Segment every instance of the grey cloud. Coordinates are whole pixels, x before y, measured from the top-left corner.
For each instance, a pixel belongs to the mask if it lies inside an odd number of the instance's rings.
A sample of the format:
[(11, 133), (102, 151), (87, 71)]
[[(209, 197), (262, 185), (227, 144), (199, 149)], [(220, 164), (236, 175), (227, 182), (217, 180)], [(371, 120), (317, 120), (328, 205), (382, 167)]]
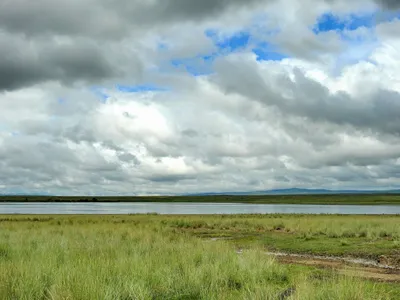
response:
[[(398, 0), (373, 0), (371, 1), (375, 3), (379, 6), (383, 8), (390, 9), (398, 9), (400, 6), (400, 1)], [(348, 1), (344, 0), (325, 0), (323, 1), (331, 5), (336, 3), (344, 5), (346, 5), (346, 4), (350, 6), (354, 3), (359, 7), (364, 5), (369, 4), (368, 1), (362, 0), (355, 0), (350, 3)]]
[(397, 166), (395, 160), (388, 160), (383, 164), (374, 166), (371, 168), (371, 172), (374, 172), (378, 178), (380, 177), (399, 178), (400, 178), (400, 167), (397, 163)]
[(197, 137), (199, 135), (197, 131), (192, 129), (188, 129), (184, 130), (181, 132), (183, 135), (188, 137), (191, 138)]
[[(243, 10), (250, 10), (256, 5), (264, 6), (276, 0), (231, 1), (223, 0), (214, 1), (210, 0), (197, 2), (180, 0), (156, 1), (123, 1), (117, 4), (111, 1), (77, 0), (63, 1), (40, 0), (33, 2), (22, 0), (13, 1), (3, 0), (0, 5), (0, 90), (11, 90), (47, 81), (59, 81), (66, 85), (81, 82), (88, 84), (102, 84), (108, 80), (125, 80), (136, 83), (143, 80), (144, 70), (151, 63), (159, 65), (163, 62), (149, 45), (142, 42), (168, 26), (185, 22), (190, 22), (198, 27), (197, 23), (203, 20), (211, 20), (223, 14), (233, 14)], [(276, 41), (288, 53), (311, 59), (325, 51), (337, 51), (341, 46), (333, 33), (327, 33), (325, 39), (315, 37), (308, 31), (297, 32), (295, 27), (286, 29), (284, 35), (280, 34)], [(187, 49), (189, 55), (196, 55), (193, 49)], [(203, 38), (200, 44), (210, 42)], [(203, 34), (203, 30), (199, 30), (196, 34)], [(185, 43), (188, 37), (183, 37)]]
[[(254, 99), (258, 99), (267, 97), (273, 99), (270, 92), (267, 87), (267, 84), (257, 70), (257, 65), (255, 61), (247, 62), (220, 60), (218, 60), (215, 66), (217, 73), (210, 78), (222, 87), (225, 92), (230, 93), (238, 93)], [(241, 70), (238, 73), (237, 70)]]
[[(51, 0), (38, 0), (34, 2), (23, 0), (0, 0), (0, 27), (10, 32), (21, 33), (28, 35), (39, 35), (86, 36), (111, 39), (119, 39), (130, 34), (139, 32), (144, 29), (162, 24), (184, 22), (197, 22), (203, 20), (211, 20), (225, 13), (235, 13), (241, 9), (251, 9), (258, 5), (262, 8), (269, 4), (277, 2), (277, 0), (251, 0), (247, 1), (235, 0), (210, 0), (200, 1), (170, 0), (121, 1), (117, 2), (106, 0), (63, 0), (55, 2)], [(399, 2), (395, 0), (374, 0), (378, 5), (393, 9), (399, 7)], [(325, 0), (328, 4), (342, 3), (342, 0)], [(307, 14), (306, 10), (301, 14)]]
[(326, 60), (326, 55), (330, 53), (339, 53), (339, 51), (343, 49), (344, 45), (337, 33), (332, 31), (316, 35), (306, 27), (293, 25), (293, 27), (287, 28), (271, 40), (282, 48), (282, 50), (291, 56), (305, 59), (313, 61), (322, 61)]
[(40, 0), (33, 2), (22, 0), (11, 1), (3, 0), (0, 4), (0, 26), (10, 32), (20, 32), (30, 35), (47, 34), (89, 36), (105, 37), (109, 39), (120, 38), (132, 32), (137, 32), (145, 27), (150, 27), (159, 24), (181, 21), (196, 21), (213, 18), (220, 14), (242, 7), (248, 7), (254, 4), (266, 2), (262, 0), (252, 0), (245, 2), (238, 0), (231, 1), (221, 0), (211, 0), (191, 2), (183, 0), (153, 1), (122, 1), (118, 3), (106, 0), (95, 1), (91, 0), (64, 0), (56, 2), (49, 0)]
[[(225, 0), (189, 1), (180, 0), (156, 1), (123, 1), (118, 4), (107, 0), (96, 1), (92, 0), (82, 0), (61, 1), (41, 0), (31, 2), (24, 0), (0, 0), (0, 90), (10, 90), (51, 80), (58, 81), (68, 84), (80, 82), (100, 84), (104, 80), (117, 78), (121, 80), (127, 77), (136, 81), (141, 81), (144, 65), (149, 62), (134, 51), (145, 47), (141, 53), (149, 56), (151, 51), (141, 44), (141, 39), (146, 38), (170, 24), (178, 24), (185, 21), (194, 23), (203, 20), (212, 20), (223, 14), (233, 14), (240, 10), (250, 10), (256, 5), (264, 6), (277, 1), (273, 0), (229, 1)], [(324, 59), (321, 55), (327, 52), (338, 52), (341, 48), (340, 39), (332, 32), (315, 36), (304, 26), (292, 26), (283, 30), (284, 34), (279, 34), (273, 39), (286, 53), (309, 59)], [(395, 1), (379, 1), (384, 5), (395, 7)]]
[[(292, 70), (290, 59), (283, 62), (256, 62), (250, 53), (233, 54), (226, 58), (217, 58), (213, 76), (195, 77), (169, 69), (156, 72), (151, 71), (162, 67), (175, 55), (188, 57), (199, 48), (207, 52), (211, 46), (196, 37), (204, 33), (204, 20), (225, 29), (222, 20), (236, 20), (236, 13), (270, 1), (165, 1), (135, 1), (118, 5), (111, 1), (61, 1), (39, 0), (34, 3), (16, 0), (1, 3), (0, 17), (0, 192), (24, 188), (25, 192), (84, 194), (184, 193), (188, 192), (225, 191), (301, 186), (311, 187), (380, 186), (380, 181), (398, 181), (400, 167), (399, 152), (400, 117), (399, 94), (383, 87), (359, 99), (345, 92), (334, 93), (324, 85), (309, 78), (300, 70)], [(270, 41), (276, 42), (288, 53), (304, 59), (320, 61), (341, 50), (341, 43), (333, 32), (314, 37), (310, 32), (303, 31), (306, 23), (314, 20), (319, 10), (297, 18), (301, 24), (290, 24)], [(109, 92), (111, 99), (101, 103), (93, 93), (81, 87), (111, 83), (137, 84), (141, 81), (154, 82), (172, 89), (158, 96), (148, 94)], [(158, 54), (154, 44), (164, 39), (177, 48), (165, 55)], [(136, 110), (134, 103), (155, 103), (147, 119), (147, 110)], [(396, 37), (397, 27), (376, 29), (386, 33), (381, 38)], [(364, 83), (362, 75), (354, 79), (361, 88)]]
[[(392, 164), (398, 155), (398, 138), (392, 135), (384, 139), (379, 136), (342, 124), (338, 124), (304, 116), (304, 112), (296, 114), (286, 106), (279, 106), (279, 101), (275, 99), (274, 105), (280, 108), (276, 111), (262, 101), (243, 98), (243, 103), (233, 103), (231, 95), (221, 94), (206, 105), (196, 107), (196, 118), (186, 118), (186, 114), (191, 111), (191, 104), (182, 105), (183, 101), (171, 101), (161, 104), (166, 115), (171, 116), (178, 128), (189, 128), (182, 131), (177, 129), (172, 140), (149, 136), (147, 132), (127, 131), (122, 132), (104, 131), (125, 118), (122, 113), (116, 118), (97, 123), (94, 115), (99, 107), (109, 106), (113, 110), (118, 108), (119, 99), (107, 104), (95, 102), (82, 106), (72, 106), (67, 117), (62, 115), (54, 123), (38, 122), (19, 122), (21, 136), (13, 138), (0, 139), (2, 177), (0, 182), (10, 187), (19, 185), (34, 190), (65, 191), (72, 193), (141, 193), (194, 192), (206, 189), (215, 190), (240, 190), (267, 188), (271, 182), (284, 186), (321, 186), (329, 184), (346, 184), (346, 180), (355, 184), (366, 184), (377, 185), (376, 181), (396, 175), (395, 168), (384, 170), (385, 165)], [(163, 158), (183, 157), (190, 167), (200, 162), (214, 171), (196, 167), (187, 172), (174, 173), (167, 167), (163, 168)], [(252, 72), (259, 76), (260, 82), (266, 82), (264, 88), (269, 88), (272, 83), (276, 89), (271, 92), (254, 90), (251, 96), (279, 95), (278, 90), (292, 91), (285, 85), (294, 83), (288, 80), (278, 84), (274, 78), (266, 79), (254, 68)], [(377, 150), (350, 146), (367, 133), (369, 137), (379, 143)], [(309, 93), (323, 96), (325, 88), (311, 85), (309, 92), (295, 93), (297, 101), (305, 101)], [(374, 176), (361, 169), (371, 165), (384, 168)], [(212, 105), (227, 100), (230, 105), (236, 105), (237, 110)], [(267, 109), (260, 118), (252, 119), (250, 115), (261, 108)], [(159, 162), (155, 171), (145, 162), (157, 157)], [(208, 97), (203, 89), (196, 89), (196, 100)], [(76, 99), (87, 99), (82, 91), (70, 98), (72, 105)], [(352, 140), (344, 145), (340, 138), (344, 133)], [(146, 152), (137, 152), (133, 144), (141, 144)], [(104, 151), (115, 154), (114, 160), (107, 159)], [(57, 111), (51, 105), (40, 108), (48, 109), (47, 113)], [(213, 110), (212, 126), (207, 126), (210, 121), (209, 110)], [(237, 87), (242, 94), (246, 92), (245, 85)], [(253, 108), (245, 112), (241, 108), (243, 104)], [(43, 112), (32, 109), (32, 114)], [(14, 179), (20, 173), (24, 178)], [(21, 148), (30, 150), (21, 153)], [(249, 187), (249, 182), (258, 183)]]
[(290, 86), (285, 86), (292, 91), (296, 98), (291, 100), (287, 99), (283, 99), (279, 103), (281, 109), (290, 113), (307, 117), (317, 121), (323, 122), (327, 121), (337, 124), (349, 124), (357, 127), (366, 128), (396, 135), (400, 135), (400, 94), (396, 92), (381, 89), (362, 101), (358, 101), (345, 93), (341, 92), (331, 95), (327, 89), (317, 82), (305, 77), (301, 71), (297, 69), (295, 83)]
[(175, 183), (180, 181), (192, 179), (196, 177), (195, 175), (185, 175), (177, 174), (179, 175), (173, 174), (153, 174), (155, 175), (151, 175), (146, 178), (147, 180), (158, 183)]
[(45, 142), (39, 142), (36, 140), (20, 137), (11, 137), (5, 141), (5, 145), (0, 146), (1, 168), (0, 177), (0, 182), (5, 183), (18, 185), (24, 187), (42, 183), (50, 182), (57, 178), (62, 178), (68, 172), (68, 166), (73, 165), (78, 165), (79, 160), (68, 148), (61, 144)]
[(140, 164), (140, 161), (136, 156), (126, 152), (122, 152), (118, 154), (118, 157), (121, 161), (135, 164), (136, 165)]
[(0, 32), (0, 90), (4, 89), (9, 90), (46, 81), (59, 81), (65, 84), (71, 84), (75, 82), (100, 82), (105, 79), (118, 77), (126, 73), (128, 66), (130, 74), (140, 74), (141, 70), (139, 59), (135, 59), (135, 53), (131, 52), (130, 64), (122, 64), (120, 59), (125, 58), (125, 54), (121, 52), (120, 57), (116, 56), (113, 47), (100, 45), (98, 42), (77, 39), (64, 42), (57, 42), (56, 38), (29, 40), (22, 36), (14, 36)]
[(123, 116), (131, 119), (135, 119), (136, 118), (133, 114), (133, 116), (128, 112), (123, 112)]
[(5, 142), (6, 146), (0, 147), (0, 158), (5, 161), (7, 160), (12, 162), (15, 167), (24, 168), (29, 168), (33, 166), (38, 167), (46, 167), (46, 161), (55, 159), (65, 163), (77, 163), (78, 161), (74, 154), (62, 145), (42, 141), (38, 143), (35, 140), (28, 137), (10, 137)]
[[(269, 106), (273, 106), (279, 109), (282, 113), (307, 118), (316, 122), (329, 122), (340, 125), (349, 125), (359, 128), (400, 136), (400, 96), (398, 92), (380, 89), (361, 101), (352, 98), (349, 94), (342, 92), (331, 94), (327, 88), (316, 81), (305, 76), (301, 69), (294, 69), (294, 80), (290, 79), (286, 74), (273, 76), (269, 74), (267, 78), (262, 78), (258, 70), (250, 67), (249, 63), (244, 62), (234, 63), (225, 61), (218, 66), (219, 73), (212, 79), (228, 93), (238, 93)], [(245, 70), (245, 72), (235, 72), (236, 69)]]
[(385, 8), (390, 9), (400, 9), (400, 1), (398, 0), (374, 0), (377, 4)]
[(378, 25), (376, 29), (379, 36), (382, 37), (389, 37), (398, 38), (396, 37), (400, 36), (400, 20), (393, 20), (392, 22), (388, 23), (383, 23)]
[(270, 2), (271, 1), (259, 0), (252, 0), (244, 2), (240, 0), (208, 0), (191, 2), (183, 0), (169, 0), (165, 1), (159, 1), (153, 4), (149, 10), (153, 10), (157, 11), (154, 13), (156, 17), (161, 17), (161, 20), (165, 19), (192, 20), (196, 20), (204, 18), (212, 18), (228, 10), (235, 11), (233, 10), (242, 7), (250, 7), (255, 4)]
[(9, 187), (19, 188), (23, 187), (26, 192), (37, 190), (42, 192), (49, 190), (53, 192), (59, 191), (64, 189), (69, 193), (79, 190), (85, 189), (87, 191), (93, 187), (98, 191), (98, 186), (108, 181), (114, 181), (116, 182), (127, 181), (127, 176), (121, 168), (119, 164), (108, 162), (88, 144), (84, 151), (71, 149), (64, 141), (58, 143), (53, 140), (46, 142), (41, 141), (36, 138), (28, 136), (22, 137), (11, 137), (3, 141), (3, 143), (0, 147), (0, 184), (5, 184)]
[[(239, 1), (227, 1), (223, 0), (213, 1), (189, 2), (180, 0), (158, 1), (123, 1), (118, 4), (105, 0), (98, 1), (88, 0), (63, 0), (56, 2), (49, 0), (40, 0), (33, 2), (22, 0), (13, 1), (0, 0), (0, 90), (11, 90), (47, 81), (58, 81), (68, 84), (79, 82), (100, 84), (107, 79), (114, 79), (140, 81), (142, 75), (143, 65), (144, 56), (157, 56), (142, 41), (168, 25), (186, 21), (197, 22), (203, 19), (211, 19), (232, 10), (263, 2), (263, 0)], [(205, 37), (201, 43), (207, 43)], [(201, 29), (198, 34), (204, 34)], [(154, 58), (156, 64), (158, 59)]]
[(124, 23), (115, 12), (115, 8), (107, 11), (105, 5), (106, 1), (78, 0), (60, 1), (56, 2), (49, 0), (39, 0), (34, 2), (22, 0), (11, 1), (7, 0), (1, 0), (0, 5), (0, 27), (11, 32), (23, 33), (27, 35), (78, 35), (101, 36), (118, 36), (124, 28)]
[(381, 165), (387, 162), (400, 157), (400, 148), (392, 145), (386, 145), (387, 149), (379, 149), (378, 151), (374, 149), (366, 149), (362, 151), (358, 149), (354, 151), (346, 149), (340, 149), (336, 146), (331, 147), (334, 149), (326, 149), (324, 152), (314, 153), (312, 158), (308, 160), (303, 160), (300, 164), (307, 169), (320, 168), (321, 165), (334, 167), (335, 166), (344, 166), (348, 165), (364, 167)]

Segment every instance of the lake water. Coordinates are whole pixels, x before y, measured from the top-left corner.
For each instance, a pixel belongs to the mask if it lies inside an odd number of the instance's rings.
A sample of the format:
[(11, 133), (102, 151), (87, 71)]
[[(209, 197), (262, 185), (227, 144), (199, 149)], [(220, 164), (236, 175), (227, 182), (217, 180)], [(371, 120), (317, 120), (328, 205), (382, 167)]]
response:
[(245, 214), (264, 213), (299, 214), (400, 214), (400, 205), (317, 205), (279, 204), (252, 204), (230, 203), (165, 203), (147, 202), (125, 203), (45, 203), (0, 203), (0, 214), (129, 214), (142, 213), (177, 214)]

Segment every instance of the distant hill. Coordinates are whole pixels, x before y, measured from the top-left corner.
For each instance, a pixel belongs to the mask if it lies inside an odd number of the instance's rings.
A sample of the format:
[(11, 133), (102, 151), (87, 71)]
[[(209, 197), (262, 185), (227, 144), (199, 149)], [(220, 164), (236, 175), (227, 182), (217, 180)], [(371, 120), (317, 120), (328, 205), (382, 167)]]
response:
[[(400, 189), (384, 190), (341, 190), (319, 189), (293, 188), (286, 189), (276, 189), (255, 191), (223, 192), (214, 192), (192, 193), (167, 193), (160, 195), (148, 195), (146, 196), (164, 197), (187, 196), (219, 196), (223, 195), (230, 196), (246, 196), (279, 195), (340, 195), (359, 194), (363, 195), (386, 194), (396, 194), (400, 195)], [(90, 197), (128, 197), (143, 197), (134, 193), (124, 195), (92, 195), (70, 196), (64, 196), (46, 193), (34, 193), (26, 194), (21, 192), (7, 193), (0, 193), (0, 197), (44, 197), (67, 197), (77, 198), (81, 197), (85, 198)]]

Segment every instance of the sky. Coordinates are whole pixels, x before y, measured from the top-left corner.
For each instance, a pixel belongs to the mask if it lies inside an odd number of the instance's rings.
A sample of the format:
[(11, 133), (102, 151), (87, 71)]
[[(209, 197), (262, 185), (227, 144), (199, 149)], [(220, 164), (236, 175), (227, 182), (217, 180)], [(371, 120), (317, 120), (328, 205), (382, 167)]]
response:
[(282, 188), (387, 189), (400, 188), (400, 0), (247, 0), (210, 0), (198, 1), (176, 0), (35, 0), (0, 0), (0, 194), (14, 193), (72, 195), (150, 195), (213, 192), (255, 191)]

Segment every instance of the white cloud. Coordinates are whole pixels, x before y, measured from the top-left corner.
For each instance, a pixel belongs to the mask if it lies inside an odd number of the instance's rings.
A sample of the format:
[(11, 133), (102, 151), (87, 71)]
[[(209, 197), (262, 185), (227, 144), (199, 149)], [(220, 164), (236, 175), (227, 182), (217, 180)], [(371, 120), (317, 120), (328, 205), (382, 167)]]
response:
[[(155, 7), (157, 1), (141, 3), (139, 13), (96, 4), (98, 15), (108, 19), (97, 26), (79, 17), (79, 13), (92, 4), (89, 0), (76, 2), (56, 18), (46, 16), (37, 23), (31, 23), (44, 10), (61, 12), (46, 0), (28, 10), (18, 2), (8, 3), (5, 11), (14, 17), (0, 18), (0, 45), (8, 45), (0, 50), (0, 108), (0, 192), (24, 191), (69, 194), (150, 194), (253, 190), (295, 186), (335, 188), (384, 188), (398, 185), (400, 158), (400, 41), (398, 37), (399, 21), (384, 22), (371, 29), (359, 29), (353, 32), (331, 32), (314, 34), (311, 29), (319, 16), (328, 11), (348, 13), (364, 10), (366, 1), (309, 1), (289, 7), (287, 1), (252, 1), (253, 6), (244, 7), (239, 0), (228, 5), (223, 1), (206, 1), (196, 8), (186, 5), (162, 11)], [(219, 49), (204, 33), (208, 29), (215, 29), (225, 37), (242, 30), (251, 33), (251, 44), (233, 53), (225, 53), (211, 62), (204, 62), (212, 73), (195, 77), (185, 70), (174, 68), (169, 60), (187, 58), (214, 53)], [(259, 61), (252, 51), (255, 41), (268, 43), (290, 56), (284, 59)], [(115, 87), (119, 85), (161, 85), (167, 90), (122, 92)], [(95, 88), (109, 97), (104, 100), (95, 93)], [(367, 2), (369, 10), (381, 2)], [(342, 35), (358, 42), (352, 43), (342, 39)], [(141, 23), (127, 17), (140, 16)], [(171, 5), (184, 3), (170, 0)]]

